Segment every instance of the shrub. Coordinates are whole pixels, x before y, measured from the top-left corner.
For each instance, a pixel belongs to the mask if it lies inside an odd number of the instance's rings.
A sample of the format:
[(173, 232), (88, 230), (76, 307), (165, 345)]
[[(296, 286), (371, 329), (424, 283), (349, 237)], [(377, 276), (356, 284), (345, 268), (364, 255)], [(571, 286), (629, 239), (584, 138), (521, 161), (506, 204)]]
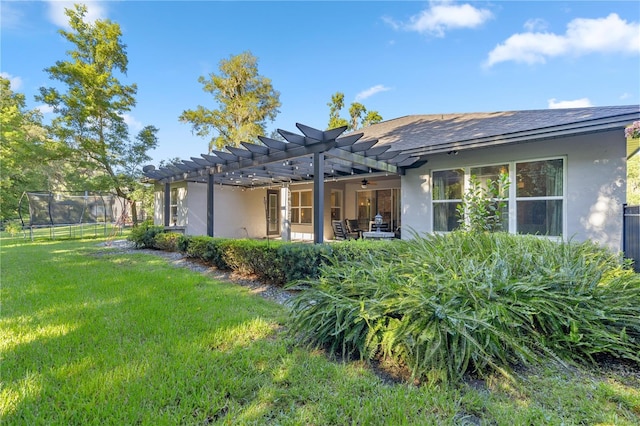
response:
[(21, 232), (22, 232), (23, 229), (22, 224), (20, 220), (11, 220), (13, 221), (9, 221), (4, 224), (4, 228), (5, 232), (9, 233), (12, 237), (16, 235)]
[(129, 239), (135, 243), (137, 247), (155, 248), (170, 251), (179, 251), (189, 256), (221, 269), (229, 269), (243, 273), (256, 275), (258, 279), (277, 285), (293, 284), (303, 279), (318, 278), (322, 265), (328, 262), (346, 262), (365, 256), (387, 256), (387, 247), (393, 246), (396, 242), (372, 241), (346, 241), (334, 244), (314, 244), (259, 240), (214, 238), (206, 236), (185, 236), (177, 233), (165, 232), (163, 227), (157, 227), (149, 223), (139, 226), (133, 230)]
[(416, 376), (442, 381), (457, 378), (468, 372), (502, 371), (517, 363), (530, 364), (549, 357), (576, 362), (592, 361), (601, 353), (640, 362), (640, 277), (622, 265), (619, 258), (592, 243), (558, 243), (537, 237), (459, 231), (446, 235), (430, 235), (389, 246), (386, 256), (365, 256), (350, 262), (334, 262), (322, 268), (320, 279), (305, 282), (310, 288), (296, 297), (293, 302), (290, 330), (312, 346), (325, 347), (346, 356), (354, 355), (366, 358), (385, 356), (406, 364)]
[(224, 239), (205, 236), (195, 236), (190, 238), (185, 251), (188, 257), (195, 258), (212, 265), (220, 269), (227, 269), (228, 266), (224, 258), (223, 245)]
[(131, 241), (135, 244), (136, 248), (155, 248), (155, 239), (156, 235), (164, 232), (164, 227), (160, 226), (155, 226), (151, 221), (147, 221), (142, 223), (137, 226), (132, 228), (131, 232), (128, 238)]
[(154, 242), (153, 247), (160, 250), (171, 251), (173, 252), (178, 251), (179, 242), (183, 239), (183, 235), (179, 233), (171, 232), (163, 232), (157, 233), (154, 237)]

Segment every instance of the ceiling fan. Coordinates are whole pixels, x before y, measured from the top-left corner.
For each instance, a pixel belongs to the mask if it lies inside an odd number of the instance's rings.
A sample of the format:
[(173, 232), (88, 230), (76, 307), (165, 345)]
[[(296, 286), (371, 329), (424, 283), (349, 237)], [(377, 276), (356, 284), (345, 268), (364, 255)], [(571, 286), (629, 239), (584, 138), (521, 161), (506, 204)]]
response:
[(373, 186), (378, 185), (374, 182), (370, 182), (366, 179), (363, 179), (361, 182), (361, 187), (362, 189), (366, 189), (369, 185)]

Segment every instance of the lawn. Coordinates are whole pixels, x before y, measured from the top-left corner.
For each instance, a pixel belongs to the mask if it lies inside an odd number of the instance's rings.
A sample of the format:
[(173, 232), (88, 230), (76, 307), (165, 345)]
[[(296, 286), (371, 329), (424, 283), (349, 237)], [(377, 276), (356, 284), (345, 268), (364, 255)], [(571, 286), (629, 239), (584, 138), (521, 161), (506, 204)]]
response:
[(65, 241), (42, 241), (3, 240), (0, 249), (1, 315), (0, 354), (1, 358), (0, 423), (9, 425), (94, 424), (281, 424), (285, 425), (400, 424), (596, 424), (629, 425), (640, 424), (640, 380), (637, 376), (602, 370), (550, 365), (532, 370), (520, 371), (510, 380), (500, 376), (439, 385), (393, 382), (361, 361), (333, 361), (323, 352), (304, 349), (282, 331), (287, 327), (287, 312), (281, 305), (265, 300), (236, 285), (217, 281), (194, 271), (173, 267), (161, 258), (147, 254), (124, 254), (101, 246), (98, 239)]

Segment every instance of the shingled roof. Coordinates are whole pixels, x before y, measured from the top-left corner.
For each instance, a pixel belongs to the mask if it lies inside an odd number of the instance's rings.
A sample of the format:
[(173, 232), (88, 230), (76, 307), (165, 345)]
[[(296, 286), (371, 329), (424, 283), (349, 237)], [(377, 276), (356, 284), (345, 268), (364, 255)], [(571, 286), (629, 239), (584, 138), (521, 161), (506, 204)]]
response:
[(464, 149), (477, 148), (503, 144), (528, 142), (564, 136), (591, 133), (623, 128), (640, 118), (640, 105), (618, 106), (493, 112), (491, 113), (464, 113), (417, 115), (406, 116), (382, 122), (358, 131), (364, 133), (363, 139), (376, 139), (380, 142), (375, 146), (392, 144), (390, 150), (415, 155), (425, 155)]

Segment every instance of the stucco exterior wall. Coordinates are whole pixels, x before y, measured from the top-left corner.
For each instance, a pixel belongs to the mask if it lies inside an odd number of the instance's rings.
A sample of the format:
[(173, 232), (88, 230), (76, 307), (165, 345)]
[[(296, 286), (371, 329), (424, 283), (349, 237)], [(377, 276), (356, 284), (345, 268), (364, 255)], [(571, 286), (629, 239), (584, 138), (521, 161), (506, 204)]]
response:
[(523, 161), (562, 156), (566, 159), (565, 217), (563, 238), (579, 241), (590, 239), (616, 251), (621, 249), (622, 233), (622, 208), (626, 198), (626, 160), (625, 141), (622, 130), (602, 133), (554, 139), (545, 141), (460, 152), (456, 155), (441, 154), (432, 156), (424, 166), (408, 171), (402, 178), (402, 225), (421, 233), (432, 232), (433, 226), (431, 200), (431, 171), (436, 170), (490, 164), (512, 161)]
[[(264, 204), (265, 190), (243, 191), (237, 188), (214, 186), (214, 236), (230, 238), (263, 238), (266, 234), (266, 224)], [(171, 185), (171, 188), (178, 187), (178, 217), (177, 226), (184, 227), (185, 234), (192, 235), (207, 235), (207, 184), (190, 182), (188, 183), (182, 182)], [(164, 222), (164, 185), (156, 185), (154, 217), (154, 224), (162, 226)]]

